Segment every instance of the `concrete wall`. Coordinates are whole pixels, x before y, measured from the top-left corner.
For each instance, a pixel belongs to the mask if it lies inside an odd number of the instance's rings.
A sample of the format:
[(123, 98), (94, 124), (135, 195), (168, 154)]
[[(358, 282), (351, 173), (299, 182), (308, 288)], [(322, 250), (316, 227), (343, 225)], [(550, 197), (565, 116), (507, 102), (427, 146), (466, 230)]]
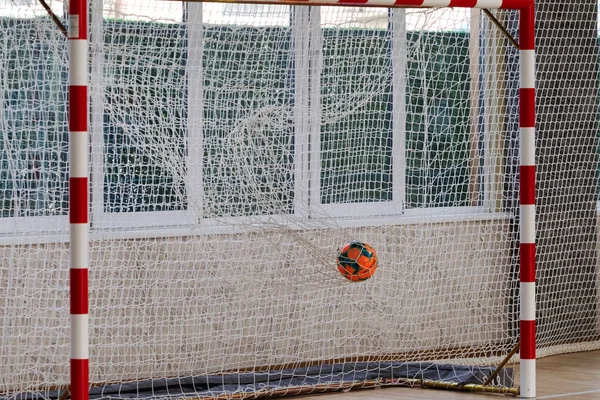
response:
[[(257, 366), (407, 352), (417, 359), (425, 357), (415, 351), (474, 346), (491, 351), (506, 347), (512, 315), (507, 309), (508, 298), (512, 292), (509, 232), (502, 220), (488, 221), (301, 231), (277, 230), (261, 235), (254, 233), (92, 242), (90, 273), (91, 373), (93, 382), (206, 373)], [(65, 244), (0, 247), (0, 392), (8, 386), (33, 387), (45, 383), (64, 383), (68, 377), (68, 252)], [(380, 253), (380, 266), (374, 278), (362, 283), (351, 283), (340, 276), (333, 265), (336, 249), (351, 237), (370, 242)]]

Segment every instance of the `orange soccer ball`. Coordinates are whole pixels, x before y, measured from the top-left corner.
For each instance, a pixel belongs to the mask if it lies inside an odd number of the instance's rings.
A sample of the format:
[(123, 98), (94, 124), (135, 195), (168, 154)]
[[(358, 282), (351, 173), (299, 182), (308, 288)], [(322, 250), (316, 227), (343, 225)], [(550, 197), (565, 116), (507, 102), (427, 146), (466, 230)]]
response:
[(338, 253), (337, 260), (337, 267), (340, 273), (347, 279), (351, 281), (362, 281), (371, 278), (376, 270), (378, 261), (376, 252), (369, 244), (357, 241), (352, 241), (341, 248)]

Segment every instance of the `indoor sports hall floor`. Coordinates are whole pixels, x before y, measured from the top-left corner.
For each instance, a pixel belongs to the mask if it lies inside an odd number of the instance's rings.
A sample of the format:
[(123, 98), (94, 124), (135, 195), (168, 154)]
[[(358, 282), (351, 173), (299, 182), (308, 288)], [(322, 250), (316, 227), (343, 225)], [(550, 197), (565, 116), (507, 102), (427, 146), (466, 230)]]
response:
[[(538, 360), (537, 379), (537, 399), (580, 400), (600, 400), (600, 351), (576, 353), (545, 358)], [(334, 393), (303, 396), (295, 396), (294, 399), (327, 400), (453, 400), (471, 400), (475, 399), (482, 400), (503, 398), (508, 400), (515, 397), (511, 396), (476, 393), (471, 393), (415, 388), (395, 388), (356, 390), (344, 393)]]

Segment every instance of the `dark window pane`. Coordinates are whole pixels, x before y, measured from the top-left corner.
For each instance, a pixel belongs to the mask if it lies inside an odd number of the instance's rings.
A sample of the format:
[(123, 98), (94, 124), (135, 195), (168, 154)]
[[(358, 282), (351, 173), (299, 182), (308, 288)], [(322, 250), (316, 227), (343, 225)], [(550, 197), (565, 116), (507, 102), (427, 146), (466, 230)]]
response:
[(408, 34), (407, 68), (406, 151), (406, 172), (407, 208), (453, 206), (463, 206), (470, 205), (469, 198), (469, 89), (470, 85), (468, 43), (469, 33), (455, 32), (421, 32)]
[[(68, 214), (68, 176), (67, 153), (68, 127), (67, 106), (67, 60), (66, 43), (50, 20), (41, 19), (26, 19), (0, 18), (0, 57), (3, 91), (0, 95), (0, 194), (0, 217), (54, 216)], [(39, 28), (48, 23), (48, 30)]]
[(292, 53), (290, 47), (290, 29), (286, 27), (272, 27), (266, 28), (213, 26), (204, 30), (203, 79), (204, 112), (203, 127), (204, 158), (203, 163), (204, 217), (286, 214), (292, 212), (294, 183), (293, 170), (293, 96)]
[(321, 138), (321, 201), (323, 204), (392, 201), (391, 158), (392, 154), (391, 87), (391, 60), (389, 54), (390, 37), (388, 31), (380, 29), (323, 29), (323, 72), (321, 78), (322, 111)]
[(104, 74), (106, 84), (105, 91), (104, 118), (104, 212), (133, 212), (182, 210), (188, 207), (184, 181), (187, 173), (185, 158), (186, 144), (185, 32), (179, 25), (169, 24), (117, 21), (105, 22), (105, 43), (106, 47)]

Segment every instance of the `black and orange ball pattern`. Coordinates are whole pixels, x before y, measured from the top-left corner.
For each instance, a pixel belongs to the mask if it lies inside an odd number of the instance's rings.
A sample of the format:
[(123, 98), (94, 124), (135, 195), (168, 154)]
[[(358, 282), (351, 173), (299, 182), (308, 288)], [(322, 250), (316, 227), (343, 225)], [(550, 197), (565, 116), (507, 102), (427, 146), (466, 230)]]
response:
[(337, 260), (337, 267), (340, 273), (347, 279), (351, 281), (362, 281), (371, 278), (376, 270), (378, 261), (376, 252), (369, 244), (357, 241), (352, 241), (341, 248), (338, 253)]

